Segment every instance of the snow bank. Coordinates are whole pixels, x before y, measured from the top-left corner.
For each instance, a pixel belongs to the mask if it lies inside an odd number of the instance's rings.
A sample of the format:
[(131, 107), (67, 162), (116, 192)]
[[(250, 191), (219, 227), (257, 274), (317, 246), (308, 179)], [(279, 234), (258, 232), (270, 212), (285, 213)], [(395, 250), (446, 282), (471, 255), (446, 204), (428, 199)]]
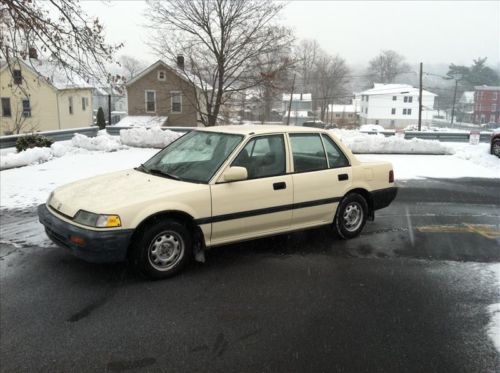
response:
[(375, 132), (386, 131), (386, 130), (383, 126), (374, 124), (363, 124), (365, 125), (361, 125), (359, 131), (362, 132)]
[(122, 119), (116, 124), (113, 126), (120, 127), (148, 127), (161, 126), (166, 125), (166, 120), (167, 122), (168, 117), (164, 116), (127, 116)]
[(77, 148), (82, 148), (87, 150), (96, 151), (103, 151), (107, 152), (114, 151), (125, 147), (120, 143), (120, 139), (116, 137), (108, 135), (105, 130), (103, 130), (98, 132), (98, 135), (95, 137), (88, 137), (84, 135), (80, 134), (75, 134), (71, 141), (73, 146)]
[[(492, 305), (491, 304), (488, 308), (491, 318), (490, 322), (488, 326), (488, 335), (494, 344), (496, 349), (500, 352), (500, 302)], [(500, 264), (492, 265), (492, 270), (495, 275), (496, 279), (496, 283), (500, 292)]]
[(149, 129), (139, 127), (126, 130), (120, 130), (120, 139), (122, 144), (135, 147), (151, 148), (163, 148), (182, 135), (183, 134), (168, 130), (163, 130), (159, 127), (153, 127)]
[(338, 136), (351, 150), (353, 153), (364, 154), (431, 154), (438, 155), (453, 154), (454, 150), (437, 140), (427, 140), (414, 138), (409, 140), (394, 136), (386, 137), (382, 134), (372, 135), (355, 131), (345, 130), (332, 130), (334, 134)]
[(19, 153), (11, 153), (4, 155), (0, 158), (0, 170), (34, 164), (42, 163), (47, 161), (52, 158), (51, 148), (45, 147), (35, 147)]

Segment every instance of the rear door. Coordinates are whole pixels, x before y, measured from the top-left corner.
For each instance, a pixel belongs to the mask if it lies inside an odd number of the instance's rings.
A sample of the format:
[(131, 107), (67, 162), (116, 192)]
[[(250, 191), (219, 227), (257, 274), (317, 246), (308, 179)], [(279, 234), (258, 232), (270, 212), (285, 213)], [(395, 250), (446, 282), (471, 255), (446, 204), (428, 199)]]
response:
[(287, 168), (285, 138), (283, 134), (273, 134), (254, 137), (250, 139), (232, 163), (231, 166), (246, 167), (248, 174), (248, 180), (218, 183), (211, 186), (212, 200), (212, 230), (211, 245), (257, 237), (282, 231), (290, 227), (292, 214), (293, 190), (292, 175), (287, 174)]
[(292, 227), (296, 228), (319, 225), (332, 222), (339, 202), (346, 192), (350, 189), (352, 174), (348, 160), (331, 138), (325, 134), (315, 133), (289, 133), (293, 163), (293, 180), (294, 190), (293, 197), (294, 208), (292, 216)]

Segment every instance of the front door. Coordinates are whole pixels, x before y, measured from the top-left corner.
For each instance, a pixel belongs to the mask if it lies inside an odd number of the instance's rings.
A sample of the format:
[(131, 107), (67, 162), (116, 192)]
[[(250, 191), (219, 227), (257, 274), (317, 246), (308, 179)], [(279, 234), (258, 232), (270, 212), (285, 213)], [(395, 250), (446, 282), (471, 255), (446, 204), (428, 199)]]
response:
[(232, 163), (231, 166), (246, 167), (248, 174), (248, 179), (243, 181), (219, 183), (211, 186), (212, 202), (212, 228), (211, 245), (215, 245), (233, 241), (243, 240), (275, 233), (289, 229), (291, 222), (293, 198), (293, 189), (292, 176), (287, 174), (287, 167), (284, 134), (258, 136), (250, 139)]

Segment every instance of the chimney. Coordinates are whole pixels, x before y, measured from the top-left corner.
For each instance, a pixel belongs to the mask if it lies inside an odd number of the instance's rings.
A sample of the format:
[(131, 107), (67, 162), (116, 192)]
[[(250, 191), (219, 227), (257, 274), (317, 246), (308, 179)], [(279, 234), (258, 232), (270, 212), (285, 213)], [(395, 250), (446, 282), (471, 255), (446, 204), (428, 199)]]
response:
[(182, 55), (178, 55), (177, 58), (177, 67), (183, 70), (184, 70), (184, 56)]
[(32, 59), (36, 59), (38, 58), (37, 53), (37, 52), (36, 48), (32, 47), (30, 47), (29, 50), (29, 58)]

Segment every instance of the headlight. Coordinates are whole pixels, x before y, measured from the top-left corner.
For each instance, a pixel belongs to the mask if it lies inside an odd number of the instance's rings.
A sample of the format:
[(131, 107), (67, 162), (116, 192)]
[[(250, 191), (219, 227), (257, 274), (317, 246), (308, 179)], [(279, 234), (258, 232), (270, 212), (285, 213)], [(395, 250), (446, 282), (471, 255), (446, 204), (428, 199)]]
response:
[(84, 225), (94, 227), (102, 228), (121, 227), (121, 221), (119, 215), (111, 215), (97, 214), (89, 212), (83, 210), (79, 210), (75, 216), (73, 220), (78, 223)]

